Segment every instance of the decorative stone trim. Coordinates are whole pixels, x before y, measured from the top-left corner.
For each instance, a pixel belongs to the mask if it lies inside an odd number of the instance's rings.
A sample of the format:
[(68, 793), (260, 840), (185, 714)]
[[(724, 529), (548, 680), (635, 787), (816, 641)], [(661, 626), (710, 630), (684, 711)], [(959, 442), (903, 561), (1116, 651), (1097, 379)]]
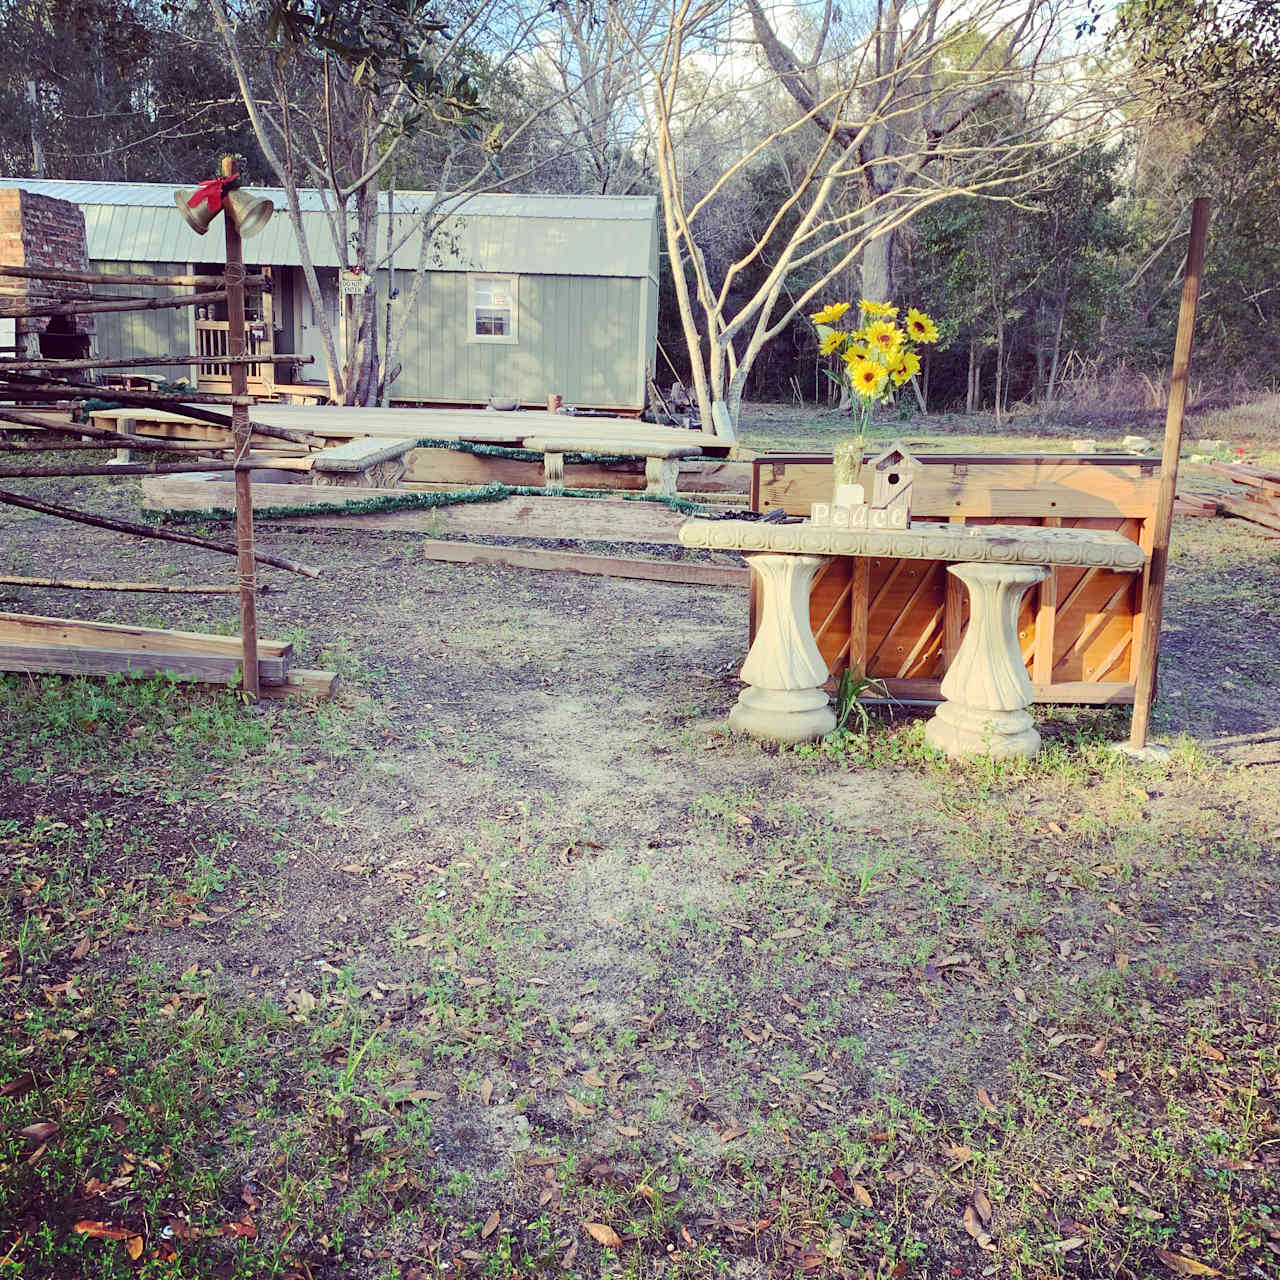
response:
[(962, 526), (943, 523), (916, 522), (906, 529), (844, 529), (807, 524), (776, 525), (736, 520), (691, 520), (680, 527), (680, 543), (691, 548), (818, 555), (861, 556), (1056, 566), (1080, 566), (1126, 572), (1141, 571), (1146, 555), (1137, 544), (1115, 531), (1025, 526)]

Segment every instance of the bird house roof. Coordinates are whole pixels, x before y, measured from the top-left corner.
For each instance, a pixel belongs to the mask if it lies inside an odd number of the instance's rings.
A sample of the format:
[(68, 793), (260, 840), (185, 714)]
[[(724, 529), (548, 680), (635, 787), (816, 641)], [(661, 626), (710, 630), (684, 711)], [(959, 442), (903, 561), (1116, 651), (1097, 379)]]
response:
[(908, 468), (919, 468), (922, 463), (899, 441), (895, 441), (879, 454), (871, 459), (869, 465), (876, 470), (882, 470), (892, 466), (900, 470)]

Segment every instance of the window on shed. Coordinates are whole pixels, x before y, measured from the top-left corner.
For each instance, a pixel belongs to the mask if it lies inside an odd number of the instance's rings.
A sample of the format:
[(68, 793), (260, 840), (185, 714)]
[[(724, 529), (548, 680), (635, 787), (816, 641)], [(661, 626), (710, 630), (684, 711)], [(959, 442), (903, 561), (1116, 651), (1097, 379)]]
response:
[(473, 275), (469, 277), (470, 295), (470, 324), (469, 339), (473, 341), (514, 344), (517, 340), (517, 276)]

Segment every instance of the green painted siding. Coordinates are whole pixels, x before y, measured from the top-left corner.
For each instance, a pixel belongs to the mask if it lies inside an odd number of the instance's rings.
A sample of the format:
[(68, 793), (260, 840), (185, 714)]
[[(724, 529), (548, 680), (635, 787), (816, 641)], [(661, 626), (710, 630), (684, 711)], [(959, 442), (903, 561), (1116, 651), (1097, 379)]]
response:
[[(96, 314), (95, 319), (96, 349), (103, 358), (114, 358), (184, 354), (194, 350), (190, 325), (193, 307), (160, 310)], [(164, 275), (188, 273), (188, 263), (94, 262), (94, 269), (105, 274)], [(94, 292), (106, 296), (141, 297), (167, 297), (195, 291), (175, 286), (138, 287), (94, 286)], [(147, 372), (169, 380), (186, 377), (195, 380), (195, 368), (180, 366), (139, 366), (134, 372)], [(216, 279), (210, 287), (218, 287)]]
[[(600, 407), (641, 408), (641, 354), (652, 306), (650, 281), (633, 278), (525, 275), (518, 278), (518, 323), (516, 344), (469, 342), (469, 293), (466, 273), (432, 272), (424, 283), (414, 317), (409, 318), (400, 352), (402, 371), (392, 390), (393, 398), (482, 403), (492, 396), (513, 396), (528, 404), (541, 403), (552, 392), (562, 394), (565, 403)], [(413, 280), (409, 272), (397, 272), (397, 286), (406, 298)]]

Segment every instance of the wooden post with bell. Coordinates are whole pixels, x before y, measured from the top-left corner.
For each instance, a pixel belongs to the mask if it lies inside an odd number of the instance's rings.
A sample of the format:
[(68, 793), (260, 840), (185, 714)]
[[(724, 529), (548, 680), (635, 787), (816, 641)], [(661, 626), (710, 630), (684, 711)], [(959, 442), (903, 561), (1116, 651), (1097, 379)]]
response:
[[(236, 514), (236, 537), (241, 631), (243, 647), (243, 689), (252, 701), (258, 701), (260, 694), (257, 634), (255, 563), (251, 475), (247, 469), (235, 472)], [(239, 357), (247, 354), (245, 323), (244, 290), (245, 274), (240, 226), (229, 207), (224, 212), (226, 255), (225, 279), (228, 315), (228, 354)], [(231, 409), (236, 461), (248, 460), (251, 432), (247, 406), (236, 402)], [(230, 365), (231, 390), (234, 397), (244, 397), (247, 393), (247, 367), (243, 362)], [(234, 159), (228, 156), (222, 159), (222, 176), (229, 178), (234, 172)]]

